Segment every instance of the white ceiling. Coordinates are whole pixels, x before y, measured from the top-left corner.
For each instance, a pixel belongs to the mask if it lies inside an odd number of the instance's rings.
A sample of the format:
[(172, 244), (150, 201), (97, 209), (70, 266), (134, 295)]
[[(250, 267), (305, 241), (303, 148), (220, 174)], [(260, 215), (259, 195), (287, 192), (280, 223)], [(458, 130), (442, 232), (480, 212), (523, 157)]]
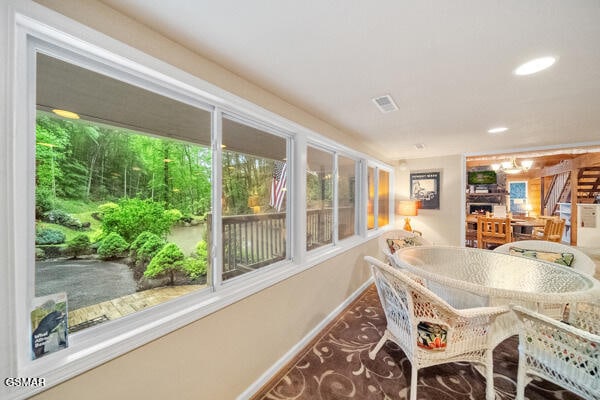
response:
[[(102, 0), (108, 5), (339, 128), (361, 137), (392, 160), (397, 159), (530, 148), (600, 140), (600, 0), (427, 0), (423, 1), (389, 0), (366, 1), (352, 0), (247, 0), (192, 1), (188, 0)], [(522, 62), (543, 55), (555, 55), (560, 58), (552, 68), (535, 75), (518, 77), (511, 73)], [(370, 98), (390, 93), (399, 107), (398, 111), (382, 115)], [(510, 127), (506, 133), (494, 136), (487, 133), (488, 129), (499, 125)], [(417, 142), (426, 145), (423, 150), (415, 150)]]

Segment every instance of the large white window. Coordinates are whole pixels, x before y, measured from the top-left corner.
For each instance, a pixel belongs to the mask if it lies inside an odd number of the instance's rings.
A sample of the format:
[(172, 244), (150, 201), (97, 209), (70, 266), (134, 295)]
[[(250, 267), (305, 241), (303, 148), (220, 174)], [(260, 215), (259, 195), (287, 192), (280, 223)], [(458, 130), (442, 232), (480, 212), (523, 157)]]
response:
[(357, 200), (357, 163), (354, 159), (341, 155), (337, 157), (338, 180), (338, 239), (344, 239), (357, 234), (356, 220)]
[[(364, 235), (367, 182), (359, 167), (373, 161), (377, 166), (369, 169), (370, 204), (377, 212), (368, 214), (378, 227), (388, 223), (386, 203), (389, 175), (376, 161), (263, 109), (199, 81), (177, 69), (130, 49), (125, 55), (120, 44), (106, 38), (98, 40), (112, 51), (75, 39), (80, 26), (57, 15), (69, 35), (55, 30), (48, 36), (47, 26), (24, 17), (17, 22), (15, 72), (18, 89), (7, 103), (15, 117), (14, 129), (7, 133), (13, 146), (1, 148), (10, 175), (6, 211), (8, 252), (0, 256), (8, 271), (5, 283), (0, 281), (10, 334), (1, 336), (3, 349), (12, 349), (1, 366), (17, 376), (45, 376), (50, 384), (60, 382), (267, 287), (358, 244), (360, 240), (341, 240)], [(54, 311), (52, 325), (43, 320)], [(329, 251), (308, 251), (320, 247)], [(130, 60), (146, 60), (145, 65)]]
[(307, 147), (307, 157), (306, 180), (307, 184), (306, 191), (307, 224), (306, 247), (308, 251), (325, 245), (333, 243), (334, 228), (333, 223), (334, 216), (333, 209), (334, 185), (333, 186), (334, 164), (334, 160), (333, 153), (310, 146)]
[[(107, 321), (117, 319), (193, 291), (205, 288), (210, 259), (207, 244), (210, 231), (207, 219), (211, 211), (211, 112), (189, 105), (45, 54), (38, 51), (36, 58), (35, 185), (35, 286), (33, 303), (44, 305), (57, 293), (66, 292), (68, 308), (68, 332), (73, 333)], [(54, 344), (59, 325), (47, 332), (48, 340), (33, 349), (36, 358), (67, 344), (65, 334)], [(36, 308), (31, 330), (36, 330), (52, 309)]]
[(288, 206), (288, 165), (287, 142), (285, 138), (224, 117), (222, 129), (222, 228), (223, 280), (228, 279), (289, 258), (286, 223)]

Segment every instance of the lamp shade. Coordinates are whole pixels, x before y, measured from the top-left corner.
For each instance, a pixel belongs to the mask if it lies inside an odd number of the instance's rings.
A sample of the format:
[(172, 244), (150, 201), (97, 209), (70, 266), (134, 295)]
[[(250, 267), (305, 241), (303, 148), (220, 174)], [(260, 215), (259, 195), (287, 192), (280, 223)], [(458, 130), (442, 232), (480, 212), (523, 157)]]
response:
[(414, 200), (401, 200), (403, 201), (399, 201), (397, 209), (397, 214), (403, 216), (417, 216), (418, 205), (418, 201)]

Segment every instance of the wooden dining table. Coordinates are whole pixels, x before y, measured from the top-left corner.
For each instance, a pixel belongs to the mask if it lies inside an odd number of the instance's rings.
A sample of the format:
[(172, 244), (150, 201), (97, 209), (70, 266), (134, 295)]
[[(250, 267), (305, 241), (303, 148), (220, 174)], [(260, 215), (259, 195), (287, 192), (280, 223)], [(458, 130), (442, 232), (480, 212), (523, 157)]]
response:
[[(513, 229), (513, 240), (526, 239), (530, 239), (534, 228), (539, 227), (545, 227), (545, 221), (540, 219), (528, 218), (530, 219), (516, 218), (510, 218), (511, 226)], [(468, 229), (477, 230), (477, 217), (481, 215), (474, 214), (470, 214), (466, 216), (466, 221)]]

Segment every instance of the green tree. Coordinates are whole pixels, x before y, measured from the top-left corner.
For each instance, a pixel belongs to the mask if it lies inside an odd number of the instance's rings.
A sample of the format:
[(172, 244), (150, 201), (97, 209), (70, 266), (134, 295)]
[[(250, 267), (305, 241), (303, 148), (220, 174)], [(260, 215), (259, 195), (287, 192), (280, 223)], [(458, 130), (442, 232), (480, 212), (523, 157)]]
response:
[(36, 186), (39, 188), (46, 188), (50, 190), (55, 199), (57, 195), (57, 181), (61, 179), (63, 172), (61, 166), (66, 156), (69, 142), (69, 136), (64, 121), (58, 118), (51, 117), (47, 114), (41, 114), (36, 120)]
[(89, 238), (87, 234), (78, 234), (72, 239), (68, 242), (67, 247), (67, 251), (76, 259), (79, 255), (83, 254), (88, 251), (90, 246), (90, 242)]
[(144, 231), (149, 231), (161, 237), (165, 237), (170, 230), (171, 226), (175, 222), (173, 213), (166, 212), (162, 203), (155, 202), (151, 200), (143, 200), (137, 199), (124, 199), (120, 201), (117, 208), (107, 209), (103, 214), (101, 223), (103, 231), (106, 234), (113, 232), (117, 233), (123, 237), (126, 241), (133, 241), (138, 235)]
[(103, 239), (101, 244), (98, 248), (98, 254), (102, 260), (106, 260), (121, 257), (128, 248), (128, 243), (118, 233), (112, 232), (107, 236)]
[[(211, 209), (211, 152), (209, 148), (173, 140), (152, 137), (125, 129), (103, 125), (81, 120), (63, 120), (41, 110), (38, 114), (36, 129), (36, 190), (40, 192), (36, 204), (39, 215), (56, 207), (52, 202), (66, 200), (105, 202), (134, 198), (164, 201), (166, 207), (180, 210), (184, 214), (203, 215)], [(244, 196), (241, 192), (239, 204), (243, 204)], [(126, 238), (132, 241), (135, 236)]]
[(179, 247), (173, 243), (168, 243), (161, 249), (151, 261), (143, 275), (150, 278), (154, 278), (159, 276), (168, 275), (170, 279), (170, 284), (173, 285), (175, 272), (183, 270), (185, 256)]

